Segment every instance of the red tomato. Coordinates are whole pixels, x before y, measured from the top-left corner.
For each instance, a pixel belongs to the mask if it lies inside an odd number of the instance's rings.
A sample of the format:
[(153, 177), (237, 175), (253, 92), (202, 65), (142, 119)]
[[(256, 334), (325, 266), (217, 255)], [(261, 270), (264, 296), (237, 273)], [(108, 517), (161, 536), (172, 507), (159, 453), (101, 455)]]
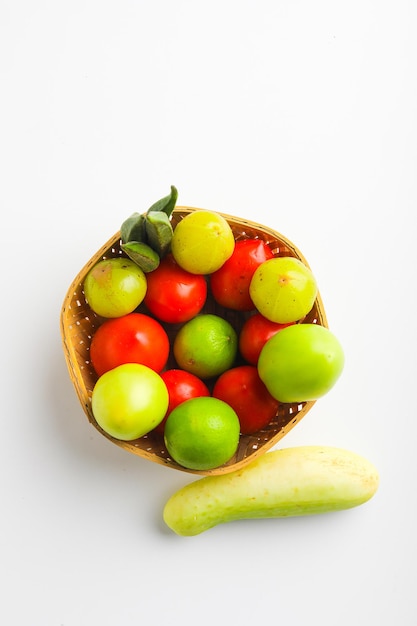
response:
[(164, 434), (165, 423), (170, 413), (176, 406), (189, 399), (202, 396), (206, 397), (210, 395), (209, 390), (203, 381), (192, 373), (179, 369), (170, 369), (161, 373), (161, 377), (164, 381), (168, 390), (169, 400), (168, 408), (164, 420), (154, 429), (161, 434)]
[(287, 326), (292, 324), (282, 324), (270, 321), (258, 312), (246, 320), (239, 335), (239, 349), (241, 354), (246, 361), (252, 365), (256, 365), (262, 348), (268, 339)]
[(160, 265), (154, 271), (147, 273), (147, 290), (144, 301), (150, 312), (161, 321), (171, 323), (180, 323), (185, 322), (196, 316), (201, 310), (205, 303), (207, 295), (207, 284), (204, 276), (197, 274), (192, 274), (181, 268), (170, 254), (161, 260)]
[(127, 363), (137, 363), (145, 365), (159, 373), (164, 367), (168, 359), (170, 347), (168, 335), (160, 323), (149, 316), (141, 313), (134, 312), (124, 316), (107, 320), (99, 327), (93, 336), (90, 348), (90, 355), (92, 364), (98, 376), (120, 365)]
[(212, 396), (224, 401), (234, 409), (239, 417), (241, 434), (252, 434), (264, 428), (273, 418), (278, 410), (279, 402), (271, 396), (266, 387), (260, 378), (256, 367), (251, 365), (243, 365), (228, 370), (219, 376), (214, 386)]
[(214, 299), (222, 306), (235, 310), (248, 311), (254, 309), (255, 307), (249, 294), (249, 287), (251, 279), (255, 271), (260, 264), (274, 256), (268, 245), (261, 240), (255, 239), (238, 240), (235, 245), (234, 251), (229, 259), (224, 263), (220, 269), (210, 275), (210, 285)]

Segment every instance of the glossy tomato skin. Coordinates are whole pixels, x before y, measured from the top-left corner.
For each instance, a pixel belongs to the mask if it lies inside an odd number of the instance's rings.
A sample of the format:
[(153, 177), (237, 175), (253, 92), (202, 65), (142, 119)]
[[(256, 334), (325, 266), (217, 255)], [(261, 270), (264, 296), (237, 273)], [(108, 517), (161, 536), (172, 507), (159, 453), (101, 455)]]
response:
[(288, 403), (294, 403), (317, 400), (330, 391), (340, 376), (344, 366), (344, 351), (336, 336), (327, 328), (318, 324), (310, 323), (303, 323), (290, 326), (269, 339), (261, 351), (257, 367), (259, 375), (272, 395), (281, 402)]
[(220, 399), (229, 404), (237, 413), (240, 423), (241, 434), (252, 434), (267, 426), (276, 414), (280, 403), (273, 398), (260, 378), (256, 367), (251, 365), (243, 365), (228, 370), (217, 379), (212, 392), (213, 397)]
[(210, 286), (214, 298), (220, 305), (234, 310), (249, 311), (255, 308), (249, 293), (249, 287), (251, 279), (256, 269), (266, 260), (273, 258), (273, 253), (267, 244), (261, 240), (255, 239), (238, 240), (231, 256), (223, 265), (220, 269), (210, 275)]
[(292, 324), (280, 324), (269, 320), (259, 313), (256, 313), (246, 320), (239, 335), (239, 350), (242, 356), (249, 364), (256, 365), (261, 351), (268, 339), (284, 328)]
[(134, 312), (122, 317), (106, 320), (97, 330), (93, 336), (90, 348), (91, 361), (95, 371), (100, 376), (106, 372), (120, 365), (128, 363), (138, 363), (146, 366), (158, 373), (164, 368), (168, 359), (170, 346), (168, 336), (165, 330), (159, 322), (148, 315)]
[(144, 302), (151, 313), (160, 320), (167, 323), (183, 323), (196, 316), (204, 306), (207, 296), (207, 283), (204, 276), (197, 274), (193, 274), (183, 269), (177, 264), (172, 255), (168, 255), (162, 259), (158, 268), (147, 274), (147, 290)]
[(126, 363), (111, 370), (99, 377), (92, 393), (92, 411), (95, 419), (101, 428), (108, 434), (117, 439), (128, 441), (141, 437), (152, 430), (163, 419), (168, 403), (168, 391), (159, 374), (144, 365), (136, 363)]
[(161, 434), (164, 434), (165, 423), (171, 411), (183, 402), (189, 399), (197, 397), (206, 397), (210, 396), (210, 391), (204, 382), (198, 377), (191, 373), (181, 369), (170, 369), (159, 374), (165, 383), (168, 390), (169, 400), (168, 408), (165, 417), (161, 423), (154, 429)]
[(83, 284), (85, 297), (91, 309), (101, 317), (110, 318), (120, 317), (134, 311), (142, 302), (146, 292), (146, 276), (140, 267), (130, 259), (123, 257), (113, 257), (115, 258), (104, 259), (95, 264), (88, 273)]

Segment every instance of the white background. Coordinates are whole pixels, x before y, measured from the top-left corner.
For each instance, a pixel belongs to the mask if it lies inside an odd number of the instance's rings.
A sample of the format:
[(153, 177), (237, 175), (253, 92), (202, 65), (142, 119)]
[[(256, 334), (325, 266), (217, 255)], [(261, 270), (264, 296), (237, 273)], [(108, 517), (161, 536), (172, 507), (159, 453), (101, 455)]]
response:
[[(98, 1), (0, 0), (0, 172), (2, 301), (1, 306), (1, 552), (2, 593), (0, 622), (9, 626), (129, 626), (135, 624), (312, 624), (321, 626), (387, 624), (410, 626), (417, 621), (415, 585), (416, 539), (416, 278), (417, 124), (417, 4), (411, 0), (325, 0)], [(180, 538), (163, 526), (162, 509), (169, 496), (192, 477), (135, 457), (106, 441), (88, 424), (69, 379), (61, 345), (59, 322), (61, 305), (69, 285), (84, 264), (134, 210), (144, 210), (173, 184), (179, 189), (179, 204), (220, 211), (265, 223), (287, 236), (302, 250), (317, 278), (330, 326), (345, 347), (346, 369), (336, 386), (280, 444), (284, 445), (325, 444), (348, 448), (372, 460), (380, 472), (381, 486), (371, 502), (346, 512), (299, 519), (246, 521), (224, 525), (192, 538)]]

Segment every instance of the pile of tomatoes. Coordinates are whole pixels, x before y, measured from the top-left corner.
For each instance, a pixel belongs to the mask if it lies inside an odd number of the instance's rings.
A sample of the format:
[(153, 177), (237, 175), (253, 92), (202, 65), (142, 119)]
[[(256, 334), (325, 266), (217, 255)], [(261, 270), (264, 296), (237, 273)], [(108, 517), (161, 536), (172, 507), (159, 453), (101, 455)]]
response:
[[(251, 434), (265, 427), (274, 417), (278, 409), (278, 401), (270, 395), (259, 376), (256, 366), (261, 349), (268, 339), (289, 324), (281, 324), (270, 321), (256, 310), (249, 294), (249, 285), (256, 268), (268, 259), (273, 258), (273, 254), (267, 243), (254, 238), (236, 241), (233, 253), (218, 270), (209, 275), (191, 273), (181, 267), (170, 252), (162, 259), (157, 269), (146, 274), (146, 293), (140, 306), (130, 313), (110, 319), (105, 319), (93, 335), (90, 348), (91, 361), (95, 371), (99, 377), (122, 364), (141, 363), (160, 375), (168, 390), (169, 402), (164, 418), (153, 430), (163, 435), (165, 422), (170, 412), (183, 401), (196, 397), (212, 395), (228, 403), (238, 413), (241, 434)], [(238, 336), (238, 350), (234, 365), (218, 376), (205, 380), (178, 366), (172, 353), (173, 338), (184, 324), (207, 311), (232, 317)]]
[[(155, 237), (144, 237), (141, 215), (132, 216), (141, 228), (140, 241), (121, 246), (127, 256), (104, 260), (91, 269), (84, 282), (84, 292), (91, 309), (105, 319), (92, 337), (90, 348), (91, 363), (98, 377), (92, 395), (92, 409), (94, 417), (103, 430), (117, 439), (130, 441), (156, 430), (163, 436), (167, 449), (173, 448), (170, 415), (189, 412), (191, 401), (205, 397), (212, 412), (233, 409), (235, 425), (243, 436), (252, 434), (264, 428), (276, 417), (280, 403), (297, 403), (318, 399), (332, 388), (343, 369), (344, 357), (340, 343), (328, 329), (316, 324), (301, 323), (312, 309), (317, 296), (317, 283), (309, 267), (299, 259), (289, 256), (275, 256), (266, 242), (257, 238), (235, 239), (230, 225), (221, 214), (200, 210), (187, 214), (173, 230), (166, 214), (158, 210), (151, 213), (150, 231)], [(155, 250), (150, 248), (151, 242), (164, 251), (153, 266)], [(190, 430), (187, 436), (192, 447), (194, 441)], [(191, 419), (199, 419), (197, 408)], [(211, 437), (206, 429), (204, 439)]]

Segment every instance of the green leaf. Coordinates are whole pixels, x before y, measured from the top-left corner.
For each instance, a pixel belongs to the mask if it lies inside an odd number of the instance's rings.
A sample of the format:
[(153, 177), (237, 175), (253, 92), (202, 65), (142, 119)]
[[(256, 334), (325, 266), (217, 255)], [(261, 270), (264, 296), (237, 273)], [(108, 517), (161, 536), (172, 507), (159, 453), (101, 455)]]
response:
[(121, 248), (129, 257), (133, 261), (146, 273), (153, 271), (159, 266), (160, 258), (156, 251), (154, 250), (148, 245), (146, 243), (134, 241), (131, 241), (127, 243), (122, 243)]
[(121, 235), (121, 239), (123, 243), (127, 243), (133, 241), (141, 242), (146, 240), (145, 219), (145, 215), (135, 212), (122, 223), (120, 231)]
[(148, 210), (147, 214), (154, 212), (158, 212), (160, 211), (165, 213), (169, 218), (175, 206), (178, 198), (178, 193), (177, 189), (173, 186), (171, 186), (171, 193), (163, 198), (154, 203)]
[(164, 212), (158, 211), (154, 211), (147, 214), (145, 222), (146, 232), (149, 245), (158, 253), (160, 257), (164, 256), (169, 249), (171, 244), (173, 233), (173, 229), (169, 218)]

